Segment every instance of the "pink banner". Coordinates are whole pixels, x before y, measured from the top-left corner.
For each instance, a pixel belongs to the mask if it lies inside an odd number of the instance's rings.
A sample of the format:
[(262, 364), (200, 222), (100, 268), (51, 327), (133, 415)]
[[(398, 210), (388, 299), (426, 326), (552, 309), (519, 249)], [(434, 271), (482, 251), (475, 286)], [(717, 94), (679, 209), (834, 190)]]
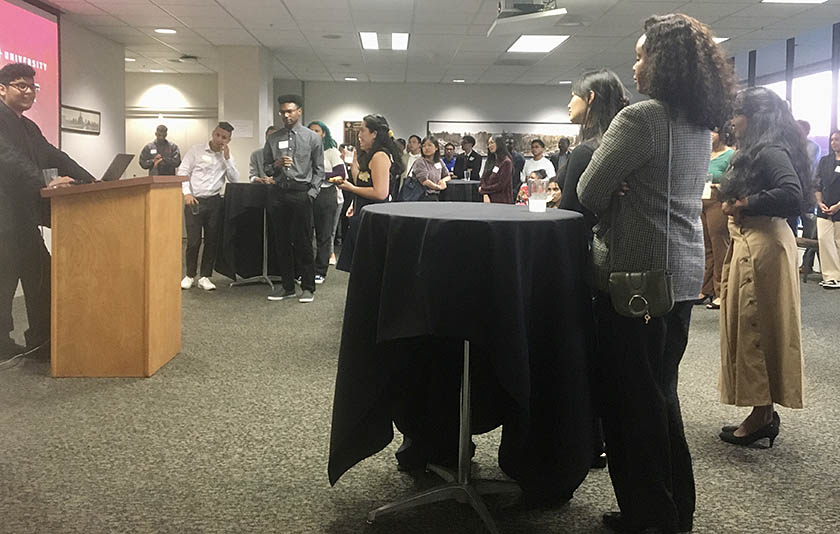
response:
[(40, 88), (35, 104), (25, 115), (38, 124), (47, 139), (57, 147), (59, 140), (59, 77), (58, 24), (52, 20), (45, 18), (25, 9), (4, 1), (0, 0), (0, 67), (10, 63), (26, 63), (36, 71), (35, 81)]

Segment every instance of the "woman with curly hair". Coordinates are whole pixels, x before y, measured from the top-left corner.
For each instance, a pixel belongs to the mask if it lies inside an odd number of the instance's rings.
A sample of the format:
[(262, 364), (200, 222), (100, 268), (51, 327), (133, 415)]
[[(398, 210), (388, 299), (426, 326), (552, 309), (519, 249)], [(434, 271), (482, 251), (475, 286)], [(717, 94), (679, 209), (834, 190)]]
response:
[[(636, 62), (633, 69), (638, 91), (652, 98), (623, 108), (612, 120), (577, 187), (580, 203), (597, 216), (592, 249), (596, 287), (595, 308), (598, 345), (595, 366), (601, 382), (600, 402), (611, 479), (621, 512), (604, 514), (604, 525), (621, 532), (671, 532), (691, 531), (695, 506), (695, 492), (690, 453), (685, 438), (677, 391), (678, 367), (686, 347), (692, 306), (701, 287), (704, 268), (700, 202), (711, 150), (711, 130), (728, 119), (735, 90), (732, 70), (707, 26), (681, 13), (648, 18), (636, 46)], [(610, 273), (664, 270), (669, 272), (675, 304), (669, 312), (657, 317), (631, 318), (619, 313), (611, 301)], [(623, 304), (616, 299), (616, 307), (623, 310)]]
[(779, 431), (780, 420), (774, 409), (774, 402), (793, 409), (803, 407), (803, 360), (801, 344), (801, 319), (797, 245), (785, 219), (799, 214), (804, 199), (810, 199), (811, 160), (808, 155), (805, 135), (794, 120), (785, 101), (766, 88), (754, 87), (740, 92), (736, 100), (733, 123), (739, 146), (726, 179), (721, 188), (724, 213), (729, 216), (730, 244), (725, 261), (721, 286), (721, 367), (720, 386), (722, 403), (752, 407), (752, 411), (739, 425), (723, 427), (720, 437), (723, 441), (738, 445), (748, 445), (766, 437), (771, 447)]
[(386, 202), (390, 199), (390, 185), (394, 179), (402, 173), (401, 152), (396, 144), (386, 118), (380, 115), (367, 115), (363, 119), (359, 134), (357, 151), (358, 157), (354, 159), (351, 168), (351, 181), (335, 179), (339, 188), (354, 194), (354, 199), (347, 211), (347, 216), (350, 221), (349, 231), (343, 243), (342, 250), (338, 260), (337, 269), (350, 272), (355, 241), (362, 208), (370, 204)]

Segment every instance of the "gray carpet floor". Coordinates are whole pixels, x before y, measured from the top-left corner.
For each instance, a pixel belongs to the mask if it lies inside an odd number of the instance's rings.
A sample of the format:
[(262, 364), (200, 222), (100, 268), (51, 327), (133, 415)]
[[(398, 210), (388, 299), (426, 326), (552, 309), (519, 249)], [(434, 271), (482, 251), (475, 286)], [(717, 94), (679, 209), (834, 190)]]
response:
[[(52, 379), (45, 360), (26, 359), (0, 372), (0, 531), (4, 533), (475, 533), (485, 532), (477, 516), (464, 504), (443, 503), (384, 517), (369, 526), (365, 521), (367, 510), (438, 483), (433, 475), (410, 476), (396, 472), (394, 456), (399, 436), (387, 449), (353, 468), (331, 489), (326, 474), (331, 407), (347, 276), (333, 271), (312, 304), (266, 302), (264, 285), (230, 289), (219, 275), (217, 292), (183, 292), (183, 351), (150, 379)], [(821, 290), (815, 281), (803, 286), (803, 328), (807, 373), (807, 409), (795, 411), (781, 408), (782, 432), (772, 449), (741, 448), (722, 443), (716, 436), (721, 425), (741, 420), (747, 410), (720, 405), (716, 389), (719, 361), (717, 312), (695, 307), (688, 348), (681, 368), (680, 389), (685, 425), (694, 460), (698, 497), (694, 533), (837, 533), (840, 526), (840, 293)], [(601, 533), (600, 513), (616, 508), (607, 471), (592, 471), (569, 504), (557, 510), (526, 511), (517, 507), (513, 496), (488, 497), (487, 504), (502, 533)], [(478, 436), (474, 472), (484, 477), (502, 476), (495, 462), (500, 432)], [(13, 304), (20, 341), (25, 323), (22, 297)]]

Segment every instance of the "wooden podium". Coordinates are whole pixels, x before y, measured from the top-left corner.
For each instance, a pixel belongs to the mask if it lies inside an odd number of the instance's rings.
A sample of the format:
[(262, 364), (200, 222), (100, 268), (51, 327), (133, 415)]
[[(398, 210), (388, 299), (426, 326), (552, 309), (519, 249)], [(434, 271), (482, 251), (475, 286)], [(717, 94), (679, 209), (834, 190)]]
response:
[(51, 305), (51, 373), (53, 377), (150, 377), (181, 350), (181, 256), (183, 198), (181, 190), (182, 177), (155, 176), (42, 190), (42, 196), (50, 199), (52, 232)]

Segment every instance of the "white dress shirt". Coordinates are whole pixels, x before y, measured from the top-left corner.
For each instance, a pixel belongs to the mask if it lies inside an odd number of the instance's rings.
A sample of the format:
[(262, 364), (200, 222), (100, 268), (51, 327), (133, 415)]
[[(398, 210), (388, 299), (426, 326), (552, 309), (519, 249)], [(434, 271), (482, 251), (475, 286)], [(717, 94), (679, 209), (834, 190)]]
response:
[(543, 156), (538, 160), (532, 159), (526, 159), (523, 169), (520, 176), (520, 182), (525, 183), (529, 174), (538, 169), (544, 169), (546, 172), (546, 177), (550, 179), (555, 177), (556, 172), (554, 166), (549, 159)]
[(177, 176), (185, 176), (190, 179), (182, 183), (182, 190), (184, 195), (191, 194), (197, 198), (205, 198), (220, 194), (226, 178), (230, 182), (237, 182), (240, 176), (235, 166), (233, 156), (226, 160), (223, 151), (215, 152), (210, 149), (209, 143), (203, 143), (190, 148), (183, 158), (177, 172)]

